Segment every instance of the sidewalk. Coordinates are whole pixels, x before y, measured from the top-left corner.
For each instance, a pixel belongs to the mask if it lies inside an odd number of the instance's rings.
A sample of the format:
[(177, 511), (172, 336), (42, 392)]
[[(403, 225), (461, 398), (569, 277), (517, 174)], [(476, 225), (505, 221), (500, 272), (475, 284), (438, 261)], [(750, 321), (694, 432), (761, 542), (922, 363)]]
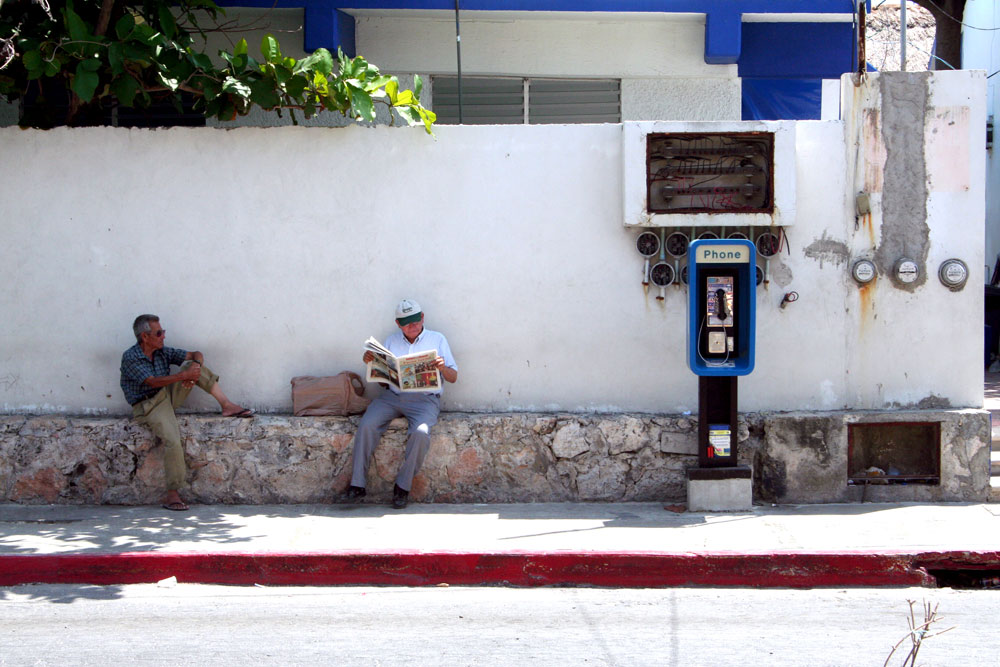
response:
[(705, 585), (771, 587), (935, 585), (940, 570), (1000, 575), (1000, 504), (862, 504), (771, 506), (735, 513), (693, 513), (672, 511), (657, 503), (560, 503), (554, 504), (472, 505), (413, 504), (400, 512), (382, 505), (193, 506), (190, 512), (174, 513), (157, 507), (0, 505), (0, 586), (27, 583), (75, 583), (118, 584), (154, 582), (174, 575), (182, 583), (333, 585), (547, 585), (658, 586)]
[(993, 373), (987, 372), (985, 376), (984, 389), (984, 408), (991, 413), (991, 428), (992, 434), (991, 457), (991, 486), (990, 501), (995, 502), (1000, 502), (1000, 373)]
[[(758, 506), (744, 513), (691, 513), (657, 503), (540, 503), (475, 505), (413, 504), (399, 512), (378, 504), (344, 505), (196, 506), (186, 513), (171, 512), (157, 507), (0, 504), (0, 586), (33, 583), (129, 584), (155, 582), (173, 576), (180, 582), (250, 585), (519, 585), (816, 587), (821, 586), (932, 586), (956, 581), (1000, 577), (1000, 504), (918, 503)], [(993, 417), (994, 500), (1000, 500), (1000, 374), (986, 374), (985, 405)]]

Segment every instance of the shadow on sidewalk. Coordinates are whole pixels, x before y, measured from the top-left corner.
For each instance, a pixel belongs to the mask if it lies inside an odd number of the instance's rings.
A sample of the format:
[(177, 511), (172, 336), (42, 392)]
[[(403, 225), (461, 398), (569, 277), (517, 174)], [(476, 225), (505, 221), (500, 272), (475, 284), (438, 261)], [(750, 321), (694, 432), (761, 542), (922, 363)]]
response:
[(1000, 373), (992, 372), (986, 372), (984, 382), (984, 408), (990, 410), (996, 410), (1000, 409)]
[(235, 534), (245, 526), (225, 518), (226, 511), (213, 507), (200, 507), (190, 512), (176, 513), (159, 508), (139, 507), (85, 507), (4, 505), (0, 509), (0, 554), (68, 553), (137, 552), (154, 550), (167, 544), (195, 540), (199, 543), (212, 544), (249, 542), (256, 536)]
[(79, 600), (112, 600), (123, 599), (123, 585), (116, 585), (64, 584), (56, 586), (50, 585), (20, 585), (17, 589), (0, 587), (0, 602), (9, 601), (26, 597), (34, 601), (45, 602), (56, 604), (70, 604)]

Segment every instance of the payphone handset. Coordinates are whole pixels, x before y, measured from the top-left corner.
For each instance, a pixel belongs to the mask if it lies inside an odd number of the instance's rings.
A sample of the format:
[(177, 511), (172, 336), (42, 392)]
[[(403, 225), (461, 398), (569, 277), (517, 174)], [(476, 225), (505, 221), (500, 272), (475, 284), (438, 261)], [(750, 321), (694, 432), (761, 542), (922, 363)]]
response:
[(718, 326), (727, 327), (732, 327), (734, 322), (733, 309), (733, 276), (706, 276), (706, 311), (708, 319), (707, 326), (712, 327)]
[(738, 315), (735, 298), (735, 289), (737, 285), (737, 276), (727, 271), (728, 275), (706, 275), (702, 278), (703, 284), (699, 286), (702, 292), (704, 308), (699, 315), (701, 319), (698, 338), (700, 355), (707, 365), (721, 362), (725, 363), (737, 348), (737, 323)]

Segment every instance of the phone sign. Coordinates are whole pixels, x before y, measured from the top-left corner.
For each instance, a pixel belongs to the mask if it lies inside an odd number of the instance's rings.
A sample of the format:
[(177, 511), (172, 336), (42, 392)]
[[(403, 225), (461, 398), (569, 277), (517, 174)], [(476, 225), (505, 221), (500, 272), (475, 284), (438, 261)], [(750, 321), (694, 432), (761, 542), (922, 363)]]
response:
[(718, 244), (716, 245), (707, 245), (698, 247), (695, 257), (695, 261), (700, 264), (712, 263), (713, 264), (745, 264), (750, 262), (750, 250), (746, 245), (728, 244)]

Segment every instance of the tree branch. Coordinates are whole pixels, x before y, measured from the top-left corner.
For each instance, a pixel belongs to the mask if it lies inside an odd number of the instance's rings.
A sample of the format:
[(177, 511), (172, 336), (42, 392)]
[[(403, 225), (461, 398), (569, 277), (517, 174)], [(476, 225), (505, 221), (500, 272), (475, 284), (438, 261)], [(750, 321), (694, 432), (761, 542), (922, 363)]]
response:
[(110, 20), (112, 10), (116, 0), (102, 0), (102, 4), (95, 30), (95, 35), (100, 36), (104, 36), (107, 30)]
[[(928, 10), (934, 17), (936, 22), (934, 56), (954, 69), (961, 68), (962, 22), (960, 18), (963, 14), (966, 0), (915, 0), (916, 4)], [(935, 62), (933, 69), (940, 69)]]
[(0, 70), (5, 69), (16, 57), (16, 51), (13, 42), (13, 38), (8, 39), (0, 39), (0, 59), (5, 61), (0, 65)]

